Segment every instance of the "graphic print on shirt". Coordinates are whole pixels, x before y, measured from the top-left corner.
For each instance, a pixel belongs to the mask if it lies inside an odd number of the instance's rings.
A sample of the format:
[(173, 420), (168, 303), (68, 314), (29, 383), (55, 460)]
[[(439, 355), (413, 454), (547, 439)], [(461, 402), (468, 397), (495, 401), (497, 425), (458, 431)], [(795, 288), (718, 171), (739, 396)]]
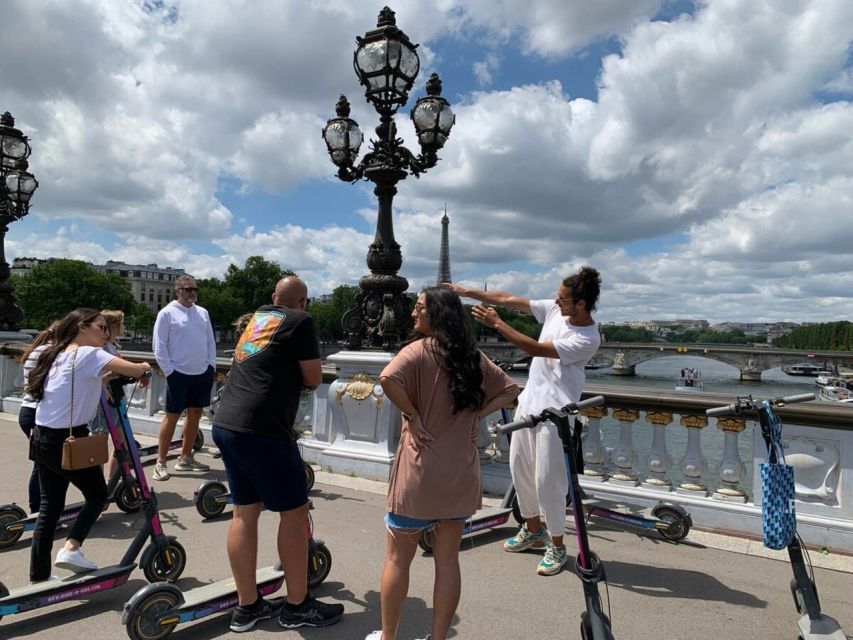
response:
[(268, 346), (276, 332), (286, 318), (285, 313), (265, 311), (255, 313), (241, 336), (234, 353), (235, 360), (240, 362), (260, 352)]

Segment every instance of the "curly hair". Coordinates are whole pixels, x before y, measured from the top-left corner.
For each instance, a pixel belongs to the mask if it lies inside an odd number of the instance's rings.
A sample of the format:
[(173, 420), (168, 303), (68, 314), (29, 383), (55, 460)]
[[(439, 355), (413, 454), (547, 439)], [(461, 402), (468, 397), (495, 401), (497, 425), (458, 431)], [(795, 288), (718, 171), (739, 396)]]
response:
[(482, 387), (483, 375), (480, 363), (481, 354), (477, 348), (475, 336), (458, 295), (449, 289), (438, 287), (425, 287), (423, 291), (426, 301), (426, 310), (433, 333), (432, 338), (424, 344), (449, 377), (449, 387), (453, 401), (452, 410), (454, 414), (466, 409), (477, 410), (482, 406), (485, 399), (485, 393)]
[(98, 310), (86, 308), (78, 308), (65, 316), (57, 325), (54, 330), (51, 344), (39, 357), (28, 378), (27, 393), (39, 402), (43, 397), (44, 385), (54, 361), (58, 354), (64, 350), (76, 337), (82, 326), (90, 325), (102, 314)]
[(569, 289), (571, 293), (571, 297), (573, 301), (584, 300), (586, 303), (586, 309), (590, 312), (594, 311), (600, 293), (601, 279), (599, 272), (591, 266), (583, 266), (578, 273), (570, 276), (563, 280), (562, 285)]

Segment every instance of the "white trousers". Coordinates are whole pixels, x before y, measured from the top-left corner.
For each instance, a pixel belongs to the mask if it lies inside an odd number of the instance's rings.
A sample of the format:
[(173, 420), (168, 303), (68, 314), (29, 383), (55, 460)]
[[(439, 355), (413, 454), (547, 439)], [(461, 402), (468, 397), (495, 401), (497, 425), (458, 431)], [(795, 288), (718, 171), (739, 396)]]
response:
[(521, 517), (528, 518), (543, 515), (550, 536), (563, 536), (565, 530), (568, 486), (567, 470), (562, 442), (559, 436), (557, 427), (551, 422), (545, 422), (529, 429), (523, 429), (513, 432), (511, 436), (509, 460), (512, 478), (517, 494)]

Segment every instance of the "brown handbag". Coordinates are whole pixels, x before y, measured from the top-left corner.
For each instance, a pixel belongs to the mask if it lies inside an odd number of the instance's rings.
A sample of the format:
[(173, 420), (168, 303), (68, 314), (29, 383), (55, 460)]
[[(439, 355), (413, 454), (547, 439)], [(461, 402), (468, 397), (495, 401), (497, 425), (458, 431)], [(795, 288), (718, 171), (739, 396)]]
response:
[(106, 463), (108, 459), (108, 438), (106, 434), (100, 433), (79, 438), (73, 437), (73, 411), (74, 389), (74, 365), (76, 361), (77, 349), (72, 356), (71, 397), (71, 404), (69, 422), (69, 437), (63, 441), (61, 466), (63, 470), (73, 471), (85, 469)]

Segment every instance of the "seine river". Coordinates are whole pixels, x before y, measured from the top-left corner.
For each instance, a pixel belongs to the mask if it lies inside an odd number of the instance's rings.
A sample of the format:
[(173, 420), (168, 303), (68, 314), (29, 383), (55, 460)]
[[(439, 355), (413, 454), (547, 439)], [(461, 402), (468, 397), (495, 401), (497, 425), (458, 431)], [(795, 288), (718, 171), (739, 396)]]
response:
[[(609, 367), (586, 371), (587, 383), (627, 388), (634, 387), (657, 388), (672, 391), (682, 368), (689, 367), (702, 370), (705, 392), (733, 396), (751, 394), (757, 398), (785, 396), (816, 391), (816, 386), (813, 378), (789, 376), (777, 368), (763, 372), (761, 382), (747, 382), (739, 380), (739, 371), (734, 367), (714, 360), (692, 356), (674, 356), (652, 360), (636, 366), (636, 376), (612, 376)], [(723, 449), (723, 437), (712, 420), (708, 428), (703, 430), (702, 447), (707, 463), (703, 479), (712, 491), (719, 484), (717, 468)], [(667, 447), (674, 464), (669, 479), (677, 483), (681, 478), (679, 462), (686, 450), (687, 430), (675, 422), (667, 431)], [(739, 448), (741, 460), (746, 463), (742, 487), (752, 496), (752, 461), (753, 457), (752, 432), (755, 423), (749, 422), (747, 430), (739, 436)], [(645, 475), (645, 458), (651, 445), (651, 429), (642, 418), (635, 425), (632, 435), (638, 460), (636, 467), (641, 476)], [(616, 448), (619, 436), (619, 423), (607, 416), (602, 421), (602, 434), (605, 447)], [(306, 426), (311, 424), (312, 394), (303, 394), (297, 421)], [(513, 378), (523, 385), (528, 377), (522, 372), (512, 372)]]

